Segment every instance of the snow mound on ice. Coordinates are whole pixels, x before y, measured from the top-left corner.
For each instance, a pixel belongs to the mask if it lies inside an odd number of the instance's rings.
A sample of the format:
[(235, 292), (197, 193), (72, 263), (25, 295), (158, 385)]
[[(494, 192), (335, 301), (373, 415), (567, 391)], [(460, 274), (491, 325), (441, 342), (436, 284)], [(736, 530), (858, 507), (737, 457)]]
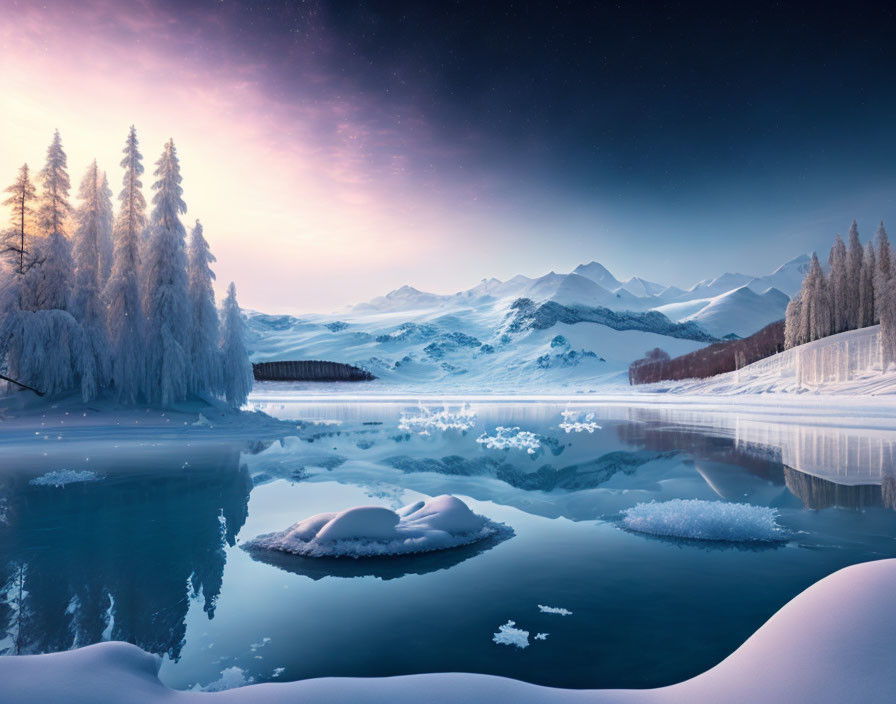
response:
[(545, 613), (554, 614), (565, 616), (574, 614), (573, 612), (561, 607), (552, 607), (539, 604), (538, 607), (541, 613)]
[(414, 432), (420, 435), (429, 435), (431, 430), (452, 430), (467, 431), (474, 426), (477, 413), (466, 404), (455, 410), (448, 408), (437, 411), (432, 410), (424, 406), (420, 406), (416, 415), (402, 412), (399, 422), (398, 429), (408, 432)]
[(493, 634), (493, 641), (497, 644), (512, 646), (523, 649), (530, 645), (528, 638), (530, 632), (515, 628), (515, 622), (509, 619), (506, 624), (499, 626), (498, 632)]
[(506, 449), (524, 449), (530, 454), (534, 454), (540, 447), (540, 440), (535, 434), (528, 431), (523, 431), (518, 427), (509, 427), (497, 426), (495, 436), (489, 436), (485, 432), (475, 441), (489, 449), (505, 450)]
[(622, 523), (627, 529), (650, 534), (688, 539), (734, 542), (772, 542), (786, 539), (786, 533), (776, 522), (777, 513), (775, 509), (747, 504), (714, 501), (677, 499), (664, 502), (641, 503), (624, 511)]
[(29, 484), (35, 486), (47, 486), (60, 487), (69, 484), (98, 480), (98, 475), (91, 471), (86, 470), (82, 471), (63, 469), (48, 472), (40, 476), (30, 480)]
[(441, 495), (426, 501), (418, 501), (395, 511), (379, 506), (360, 506), (340, 512), (318, 514), (297, 523), (284, 531), (258, 536), (245, 546), (250, 549), (268, 549), (310, 557), (365, 557), (401, 555), (453, 548), (472, 543), (494, 536), (506, 528), (472, 512), (463, 501), (451, 495)]

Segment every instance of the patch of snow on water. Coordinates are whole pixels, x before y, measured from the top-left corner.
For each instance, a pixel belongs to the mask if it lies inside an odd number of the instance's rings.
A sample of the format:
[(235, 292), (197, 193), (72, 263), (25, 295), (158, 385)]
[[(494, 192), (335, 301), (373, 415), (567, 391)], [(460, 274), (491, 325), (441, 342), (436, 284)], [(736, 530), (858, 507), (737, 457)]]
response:
[(403, 555), (452, 548), (476, 542), (510, 530), (505, 526), (473, 513), (462, 500), (450, 495), (442, 495), (426, 501), (419, 501), (394, 511), (381, 506), (361, 506), (338, 512), (318, 514), (297, 523), (284, 531), (259, 536), (245, 544), (246, 549), (265, 549), (312, 557), (365, 557)]
[(436, 411), (424, 406), (420, 405), (416, 413), (402, 412), (399, 421), (398, 429), (403, 431), (416, 433), (423, 436), (429, 435), (431, 430), (454, 430), (465, 431), (469, 430), (474, 426), (477, 414), (467, 403), (456, 409), (446, 408)]
[(537, 435), (528, 431), (523, 431), (518, 427), (509, 427), (497, 426), (496, 435), (492, 437), (484, 433), (475, 441), (489, 449), (503, 450), (510, 449), (525, 449), (528, 454), (534, 454), (540, 447), (540, 441)]
[(555, 614), (565, 616), (574, 614), (573, 612), (561, 607), (552, 607), (539, 604), (538, 607), (541, 613)]
[(515, 622), (509, 619), (506, 624), (499, 626), (498, 632), (493, 634), (493, 640), (496, 644), (500, 644), (512, 646), (523, 649), (530, 645), (528, 638), (530, 632), (515, 628)]
[(565, 410), (560, 413), (564, 420), (558, 426), (568, 434), (573, 432), (578, 433), (586, 431), (590, 434), (603, 428), (594, 420), (596, 413), (589, 413), (585, 415), (583, 420), (579, 420), (581, 413), (580, 411)]
[(776, 522), (778, 513), (775, 509), (748, 504), (690, 499), (677, 499), (664, 502), (641, 503), (624, 511), (622, 525), (631, 530), (655, 535), (689, 539), (734, 542), (772, 542), (786, 540), (786, 533)]
[(534, 640), (546, 640), (549, 634), (549, 633), (538, 632), (534, 637)]
[(197, 684), (192, 689), (192, 691), (211, 692), (218, 692), (246, 686), (254, 682), (254, 678), (250, 677), (247, 678), (243, 669), (237, 666), (233, 666), (222, 671), (219, 679), (203, 687)]
[(63, 469), (51, 471), (40, 476), (30, 480), (29, 484), (35, 486), (47, 486), (60, 487), (69, 484), (98, 480), (98, 475), (91, 471), (86, 470), (82, 471)]

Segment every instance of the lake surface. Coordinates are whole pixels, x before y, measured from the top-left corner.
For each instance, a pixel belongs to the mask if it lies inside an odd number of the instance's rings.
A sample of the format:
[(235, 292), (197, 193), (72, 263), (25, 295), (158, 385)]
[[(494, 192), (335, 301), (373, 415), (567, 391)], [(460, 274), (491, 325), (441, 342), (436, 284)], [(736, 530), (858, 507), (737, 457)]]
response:
[[(474, 403), (464, 407), (398, 402), (303, 402), (296, 397), (256, 397), (255, 406), (281, 418), (297, 420), (296, 435), (267, 446), (217, 442), (173, 444), (149, 453), (138, 447), (93, 442), (88, 455), (71, 446), (18, 467), (15, 453), (4, 450), (0, 479), (0, 653), (53, 652), (108, 639), (126, 640), (164, 656), (161, 679), (175, 689), (214, 683), (228, 667), (235, 681), (281, 681), (333, 675), (375, 676), (444, 671), (484, 672), (562, 687), (654, 687), (693, 677), (726, 657), (788, 600), (822, 577), (852, 563), (896, 556), (896, 514), (891, 479), (896, 433), (883, 422), (843, 424), (614, 404)], [(382, 560), (318, 560), (249, 554), (239, 544), (262, 533), (280, 530), (307, 516), (366, 503), (397, 507), (442, 492), (458, 495), (475, 511), (512, 528), (514, 537), (437, 554)], [(774, 507), (789, 537), (779, 544), (757, 546), (660, 538), (621, 529), (619, 512), (638, 503), (678, 498), (741, 502)], [(495, 644), (491, 636), (509, 619), (531, 634), (527, 649)], [(30, 483), (39, 476), (62, 470), (94, 472), (95, 478), (58, 486)], [(571, 610), (568, 616), (539, 612), (539, 604)]]

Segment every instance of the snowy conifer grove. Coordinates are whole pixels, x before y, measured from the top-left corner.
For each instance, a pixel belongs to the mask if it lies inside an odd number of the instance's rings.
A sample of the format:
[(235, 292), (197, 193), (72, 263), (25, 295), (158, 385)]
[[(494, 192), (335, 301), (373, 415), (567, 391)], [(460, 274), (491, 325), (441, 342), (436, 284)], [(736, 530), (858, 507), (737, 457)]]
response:
[(822, 268), (817, 255), (813, 253), (809, 270), (802, 284), (801, 290), (790, 302), (786, 309), (785, 326), (785, 347), (790, 348), (842, 332), (866, 327), (881, 323), (881, 366), (883, 370), (896, 361), (896, 277), (891, 265), (893, 254), (883, 222), (877, 227), (876, 248), (869, 242), (863, 249), (855, 220), (848, 233), (848, 246), (838, 234), (830, 251), (826, 273)]
[(123, 404), (148, 403), (166, 406), (189, 397), (222, 398), (236, 408), (244, 404), (252, 385), (252, 373), (244, 340), (244, 324), (231, 282), (220, 320), (213, 295), (214, 259), (198, 220), (192, 229), (189, 242), (180, 216), (185, 213), (178, 156), (173, 141), (168, 142), (155, 166), (151, 212), (147, 218), (141, 178), (144, 170), (136, 130), (132, 127), (125, 142), (122, 188), (116, 217), (106, 174), (93, 162), (80, 182), (77, 207), (72, 207), (66, 154), (58, 130), (47, 152), (46, 166), (34, 177), (27, 164), (21, 167), (3, 202), (11, 209), (10, 227), (2, 233), (0, 272), (0, 374), (43, 393), (56, 394), (78, 390), (85, 401), (106, 395)]

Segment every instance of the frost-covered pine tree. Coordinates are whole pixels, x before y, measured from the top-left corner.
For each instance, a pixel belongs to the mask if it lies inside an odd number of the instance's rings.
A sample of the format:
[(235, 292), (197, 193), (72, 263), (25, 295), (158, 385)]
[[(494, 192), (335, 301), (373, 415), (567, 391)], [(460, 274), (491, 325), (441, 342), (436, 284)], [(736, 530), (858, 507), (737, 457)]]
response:
[(816, 253), (813, 253), (808, 273), (804, 280), (800, 294), (801, 301), (800, 316), (800, 334), (805, 341), (813, 341), (830, 335), (832, 323), (831, 308), (827, 283)]
[(847, 329), (848, 294), (847, 253), (843, 240), (838, 233), (830, 252), (828, 263), (828, 289), (830, 296), (832, 319), (832, 333), (838, 333)]
[(10, 195), (2, 204), (10, 208), (10, 229), (3, 234), (2, 245), (2, 251), (4, 255), (11, 263), (19, 276), (24, 275), (26, 268), (26, 261), (33, 236), (32, 227), (36, 194), (36, 189), (30, 177), (29, 167), (26, 163), (21, 167), (14, 183), (4, 190)]
[(38, 226), (43, 236), (48, 237), (54, 233), (66, 234), (66, 227), (71, 208), (69, 202), (70, 181), (67, 170), (67, 157), (61, 143), (61, 136), (56, 129), (53, 140), (47, 150), (47, 158), (45, 166), (39, 174), (39, 178), (42, 184), (42, 188), (36, 213)]
[(807, 341), (802, 336), (801, 316), (802, 310), (801, 294), (798, 292), (787, 305), (785, 315), (785, 349), (789, 349), (804, 343)]
[(230, 405), (237, 408), (245, 404), (253, 384), (253, 374), (245, 344), (244, 321), (237, 301), (235, 285), (231, 281), (223, 306), (223, 317), (221, 337), (221, 354), (223, 370), (223, 395)]
[(892, 251), (885, 228), (881, 221), (877, 233), (878, 249), (877, 254), (877, 263), (875, 279), (875, 305), (881, 328), (880, 332), (881, 346), (881, 360), (882, 368), (884, 372), (892, 362), (896, 361), (896, 285), (894, 281), (892, 266)]
[(189, 294), (192, 317), (189, 345), (190, 357), (190, 368), (189, 391), (196, 395), (214, 394), (220, 392), (222, 378), (218, 344), (219, 340), (219, 321), (212, 284), (215, 276), (210, 266), (215, 260), (204, 237), (201, 223), (197, 220), (192, 230), (189, 247)]
[(846, 323), (846, 329), (851, 330), (860, 328), (860, 304), (861, 295), (860, 291), (864, 253), (860, 240), (855, 219), (850, 226), (848, 237), (848, 247), (846, 259), (846, 296), (845, 301), (846, 309), (845, 313)]
[(147, 323), (146, 336), (146, 393), (149, 400), (167, 405), (184, 398), (188, 390), (190, 312), (185, 238), (186, 234), (179, 216), (187, 210), (182, 195), (179, 164), (173, 140), (169, 140), (156, 164), (152, 215), (149, 226), (149, 238), (144, 249), (146, 258), (143, 268), (143, 307)]
[(880, 317), (880, 306), (883, 302), (883, 299), (877, 299), (882, 289), (891, 276), (891, 266), (892, 252), (887, 233), (881, 221), (877, 230), (875, 239), (877, 243), (875, 279), (876, 309), (876, 316), (879, 321)]
[(105, 288), (105, 297), (108, 303), (107, 318), (112, 354), (112, 382), (119, 400), (125, 403), (134, 403), (143, 392), (145, 379), (144, 333), (145, 328), (139, 286), (140, 244), (146, 224), (145, 209), (141, 178), (144, 168), (135, 129), (131, 127), (123, 152), (125, 156), (121, 163), (124, 170), (123, 187), (119, 197), (121, 205), (114, 229), (114, 258), (109, 280)]
[(869, 242), (865, 247), (861, 271), (859, 295), (859, 311), (858, 328), (872, 326), (878, 322), (875, 313), (874, 290), (874, 280), (876, 269), (876, 259), (873, 245)]
[(100, 258), (99, 274), (101, 283), (104, 288), (109, 279), (114, 259), (114, 243), (113, 239), (114, 223), (114, 212), (112, 200), (113, 194), (108, 182), (107, 174), (104, 170), (101, 176), (100, 193), (100, 204), (102, 215), (100, 222), (99, 244)]
[(81, 203), (74, 214), (77, 224), (74, 237), (73, 256), (75, 267), (75, 289), (72, 301), (72, 314), (81, 323), (85, 338), (85, 363), (92, 365), (94, 373), (82, 379), (82, 395), (86, 398), (92, 398), (97, 394), (98, 386), (104, 386), (108, 381), (111, 363), (109, 352), (106, 312), (102, 297), (101, 254), (101, 245), (107, 212), (102, 191), (103, 181), (95, 160), (88, 169), (80, 185), (79, 196)]

